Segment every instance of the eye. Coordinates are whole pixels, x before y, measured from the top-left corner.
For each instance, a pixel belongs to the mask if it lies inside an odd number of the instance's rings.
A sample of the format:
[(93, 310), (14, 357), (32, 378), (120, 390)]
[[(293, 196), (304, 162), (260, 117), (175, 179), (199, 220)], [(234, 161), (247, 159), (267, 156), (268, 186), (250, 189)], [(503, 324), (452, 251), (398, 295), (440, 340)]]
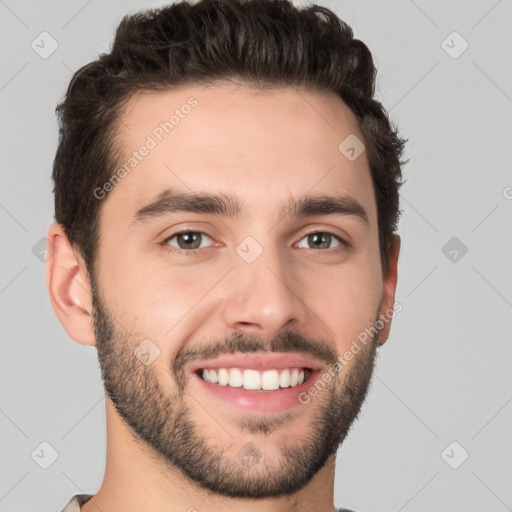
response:
[(213, 240), (205, 233), (198, 231), (183, 231), (181, 232), (175, 233), (167, 238), (161, 243), (164, 245), (169, 245), (179, 250), (183, 250), (187, 251), (199, 249), (204, 247), (202, 244), (205, 238), (211, 241)]
[[(302, 240), (306, 240), (306, 242), (309, 246), (308, 248), (319, 249), (323, 250), (341, 246), (348, 244), (338, 236), (328, 232), (317, 231), (308, 234), (296, 245), (300, 247)], [(331, 245), (334, 241), (337, 245)]]

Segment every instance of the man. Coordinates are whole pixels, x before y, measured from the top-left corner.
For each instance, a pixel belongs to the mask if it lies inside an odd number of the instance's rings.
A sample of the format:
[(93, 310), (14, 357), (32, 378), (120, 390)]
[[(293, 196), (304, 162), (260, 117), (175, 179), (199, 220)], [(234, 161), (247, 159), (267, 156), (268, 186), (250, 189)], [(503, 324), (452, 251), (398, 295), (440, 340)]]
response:
[(203, 0), (195, 4), (183, 2), (125, 17), (118, 28), (111, 52), (77, 71), (59, 108), (60, 138), (53, 171), (56, 223), (50, 227), (47, 281), (53, 308), (69, 336), (82, 345), (96, 345), (106, 394), (107, 457), (104, 481), (96, 495), (77, 494), (64, 511), (140, 512), (215, 511), (335, 511), (333, 496), (336, 451), (345, 438), (365, 399), (378, 347), (388, 339), (394, 306), (400, 240), (396, 232), (404, 139), (399, 138), (381, 105), (373, 98), (375, 71), (369, 50), (330, 10), (315, 5), (300, 10), (286, 0)]

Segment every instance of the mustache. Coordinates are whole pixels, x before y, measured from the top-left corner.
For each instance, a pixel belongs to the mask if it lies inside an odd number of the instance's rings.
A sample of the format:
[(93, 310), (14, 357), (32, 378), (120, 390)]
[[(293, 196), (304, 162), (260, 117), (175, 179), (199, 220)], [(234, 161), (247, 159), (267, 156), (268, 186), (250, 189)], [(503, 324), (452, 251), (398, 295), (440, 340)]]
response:
[(272, 340), (265, 340), (253, 335), (249, 335), (238, 332), (233, 333), (226, 341), (215, 341), (198, 348), (188, 346), (184, 346), (178, 351), (173, 364), (173, 369), (176, 376), (183, 374), (184, 367), (194, 361), (210, 360), (223, 355), (238, 353), (277, 352), (281, 353), (292, 352), (311, 356), (329, 365), (334, 364), (337, 360), (337, 352), (327, 341), (321, 338), (311, 338), (298, 332), (289, 330), (282, 333)]

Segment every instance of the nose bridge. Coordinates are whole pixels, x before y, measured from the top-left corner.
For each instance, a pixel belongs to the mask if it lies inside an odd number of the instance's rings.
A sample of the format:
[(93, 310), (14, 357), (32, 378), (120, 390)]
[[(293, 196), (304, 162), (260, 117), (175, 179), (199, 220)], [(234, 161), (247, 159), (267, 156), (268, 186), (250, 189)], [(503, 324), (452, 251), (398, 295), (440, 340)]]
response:
[(252, 237), (248, 237), (237, 246), (234, 262), (234, 268), (230, 275), (230, 281), (224, 309), (224, 319), (230, 328), (250, 331), (261, 336), (273, 337), (282, 328), (291, 323), (299, 324), (304, 322), (305, 308), (293, 284), (297, 285), (298, 280), (294, 280), (292, 275), (293, 267), (288, 266), (284, 255), (276, 244), (270, 242), (270, 236), (263, 246)]

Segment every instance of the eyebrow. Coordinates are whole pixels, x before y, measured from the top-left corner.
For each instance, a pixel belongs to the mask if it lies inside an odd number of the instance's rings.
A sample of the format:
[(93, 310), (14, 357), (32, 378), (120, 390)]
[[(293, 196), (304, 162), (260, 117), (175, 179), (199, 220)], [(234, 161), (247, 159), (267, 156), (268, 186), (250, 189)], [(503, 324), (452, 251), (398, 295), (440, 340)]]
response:
[[(237, 197), (222, 193), (201, 193), (187, 192), (171, 189), (166, 189), (154, 201), (138, 210), (134, 216), (131, 225), (141, 224), (155, 218), (160, 218), (172, 213), (183, 212), (199, 213), (224, 216), (237, 219), (248, 216)], [(289, 215), (293, 217), (302, 217), (320, 215), (334, 215), (353, 216), (369, 226), (369, 217), (362, 205), (352, 196), (307, 195), (299, 198), (290, 198), (280, 211), (280, 218)]]

